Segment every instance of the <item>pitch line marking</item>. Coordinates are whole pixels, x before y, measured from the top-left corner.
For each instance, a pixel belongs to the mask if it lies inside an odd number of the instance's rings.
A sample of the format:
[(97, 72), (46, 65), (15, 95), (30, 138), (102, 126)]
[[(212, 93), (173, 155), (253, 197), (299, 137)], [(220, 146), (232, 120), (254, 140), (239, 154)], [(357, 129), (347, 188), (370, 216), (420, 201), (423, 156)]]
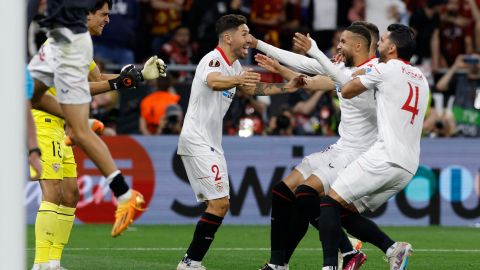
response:
[[(183, 251), (187, 249), (187, 247), (176, 247), (154, 248), (156, 247), (148, 248), (136, 247), (128, 248), (124, 248), (120, 247), (116, 248), (96, 248), (82, 247), (80, 248), (65, 248), (65, 250), (70, 251)], [(414, 252), (433, 252), (442, 253), (446, 252), (467, 253), (480, 253), (480, 249), (415, 249), (414, 247)], [(209, 250), (224, 251), (270, 251), (270, 248), (212, 248)], [(299, 248), (295, 251), (321, 251), (321, 248)], [(372, 251), (378, 249), (362, 249), (362, 251)], [(34, 248), (28, 248), (27, 251), (34, 251)]]

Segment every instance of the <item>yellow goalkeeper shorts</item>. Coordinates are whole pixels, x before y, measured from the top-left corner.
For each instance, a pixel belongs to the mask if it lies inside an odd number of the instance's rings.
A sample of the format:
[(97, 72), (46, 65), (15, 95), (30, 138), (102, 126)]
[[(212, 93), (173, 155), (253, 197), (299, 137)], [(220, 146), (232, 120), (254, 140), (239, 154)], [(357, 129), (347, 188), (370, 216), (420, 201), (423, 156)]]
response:
[[(66, 146), (64, 142), (65, 136), (64, 123), (60, 118), (52, 117), (47, 115), (40, 117), (38, 114), (34, 117), (37, 131), (37, 139), (39, 147), (42, 153), (41, 159), (42, 167), (43, 167), (42, 174), (40, 178), (42, 180), (61, 180), (64, 178), (73, 178), (77, 177), (76, 164), (73, 152), (72, 147)], [(30, 169), (31, 173), (34, 173), (31, 167)]]

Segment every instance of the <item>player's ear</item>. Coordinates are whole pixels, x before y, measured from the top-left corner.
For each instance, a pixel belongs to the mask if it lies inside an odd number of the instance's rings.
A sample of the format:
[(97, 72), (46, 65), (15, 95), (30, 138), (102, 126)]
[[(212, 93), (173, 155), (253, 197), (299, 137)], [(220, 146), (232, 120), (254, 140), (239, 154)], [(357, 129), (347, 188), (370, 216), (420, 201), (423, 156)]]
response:
[(393, 54), (393, 53), (397, 52), (397, 48), (395, 44), (391, 43), (389, 46), (388, 54), (389, 52), (389, 54)]
[(223, 38), (224, 36), (224, 42), (227, 44), (231, 44), (232, 42), (232, 37), (233, 39), (231, 32), (227, 31), (226, 33), (225, 31)]

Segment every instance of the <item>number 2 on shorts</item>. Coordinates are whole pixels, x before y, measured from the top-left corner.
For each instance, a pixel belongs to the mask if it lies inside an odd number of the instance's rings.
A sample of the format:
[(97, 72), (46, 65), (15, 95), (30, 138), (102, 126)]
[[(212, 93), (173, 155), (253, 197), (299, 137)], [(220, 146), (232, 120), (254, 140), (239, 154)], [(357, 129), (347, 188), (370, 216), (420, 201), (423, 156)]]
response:
[(215, 172), (215, 179), (213, 180), (218, 181), (222, 180), (221, 179), (221, 176), (219, 176), (219, 172), (220, 173), (218, 165), (214, 164), (215, 165), (212, 165), (211, 169), (214, 174)]

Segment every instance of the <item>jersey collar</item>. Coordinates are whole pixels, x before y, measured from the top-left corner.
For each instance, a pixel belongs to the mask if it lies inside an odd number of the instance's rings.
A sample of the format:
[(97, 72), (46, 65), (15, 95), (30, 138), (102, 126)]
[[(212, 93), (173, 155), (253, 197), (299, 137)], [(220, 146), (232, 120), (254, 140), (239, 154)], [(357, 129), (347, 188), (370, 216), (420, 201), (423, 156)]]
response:
[(372, 56), (372, 57), (366, 60), (360, 64), (355, 67), (360, 67), (364, 65), (372, 60), (376, 58), (376, 56)]
[(220, 49), (222, 48), (218, 46), (215, 48), (218, 52), (219, 50), (219, 52), (227, 64), (230, 66), (232, 65), (226, 56), (226, 55), (222, 49)]
[(403, 62), (404, 63), (408, 65), (410, 65), (410, 62), (405, 60), (401, 58), (398, 58), (398, 60)]

